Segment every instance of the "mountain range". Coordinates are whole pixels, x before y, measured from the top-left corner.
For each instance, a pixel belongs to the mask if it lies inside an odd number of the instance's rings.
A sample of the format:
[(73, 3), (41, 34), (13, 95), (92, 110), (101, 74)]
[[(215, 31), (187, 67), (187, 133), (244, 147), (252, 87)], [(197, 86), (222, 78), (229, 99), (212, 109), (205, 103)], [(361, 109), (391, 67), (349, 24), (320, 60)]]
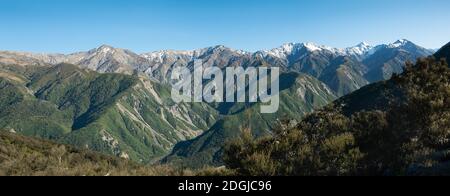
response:
[[(290, 43), (268, 51), (248, 52), (217, 46), (190, 51), (162, 51), (139, 54), (105, 45), (89, 51), (65, 55), (61, 54), (40, 54), (5, 51), (0, 52), (0, 124), (0, 128), (11, 132), (48, 139), (145, 163), (151, 163), (162, 159), (166, 162), (194, 167), (210, 164), (219, 165), (222, 148), (227, 140), (237, 137), (243, 129), (251, 129), (257, 137), (270, 134), (283, 118), (300, 120), (303, 116), (371, 83), (388, 79), (395, 73), (401, 73), (406, 61), (414, 61), (418, 58), (433, 55), (432, 51), (419, 46), (407, 40), (399, 40), (393, 43), (374, 46), (362, 43), (354, 47), (340, 49), (309, 43)], [(205, 66), (216, 66), (223, 68), (234, 66), (271, 66), (280, 67), (282, 71), (280, 82), (280, 110), (275, 114), (260, 114), (257, 109), (258, 104), (222, 104), (188, 103), (175, 104), (170, 97), (170, 76), (174, 67), (181, 66), (192, 68), (194, 59), (202, 59)], [(441, 50), (437, 54), (449, 51)]]
[(341, 95), (346, 94), (372, 82), (388, 79), (394, 73), (400, 73), (404, 62), (419, 57), (431, 55), (433, 51), (419, 46), (407, 40), (402, 39), (390, 44), (385, 44), (373, 46), (363, 42), (357, 46), (341, 49), (318, 45), (313, 43), (290, 43), (268, 51), (258, 51), (254, 53), (231, 49), (224, 46), (217, 46), (190, 51), (173, 51), (167, 50), (141, 54), (136, 54), (129, 50), (115, 48), (105, 45), (86, 52), (80, 52), (67, 55), (57, 54), (38, 54), (22, 52), (0, 52), (0, 63), (22, 65), (54, 65), (62, 63), (72, 64), (102, 73), (116, 73), (133, 74), (134, 72), (145, 73), (152, 79), (159, 82), (167, 83), (174, 66), (188, 66), (192, 64), (194, 59), (202, 59), (205, 66), (211, 66), (226, 67), (239, 65), (244, 67), (253, 66), (277, 66), (286, 71), (292, 71), (309, 74), (332, 86), (334, 91)]

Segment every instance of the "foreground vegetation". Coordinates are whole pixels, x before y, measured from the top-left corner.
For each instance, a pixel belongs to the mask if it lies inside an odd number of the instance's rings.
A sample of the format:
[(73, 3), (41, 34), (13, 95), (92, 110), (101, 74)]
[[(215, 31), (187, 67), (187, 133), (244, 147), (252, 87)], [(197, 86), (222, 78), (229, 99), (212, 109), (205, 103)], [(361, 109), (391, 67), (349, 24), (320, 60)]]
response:
[(41, 139), (28, 137), (0, 130), (0, 176), (224, 176), (235, 175), (233, 171), (223, 168), (206, 168), (195, 170), (174, 167), (167, 165), (143, 165), (131, 161), (86, 150), (80, 150), (74, 147), (64, 145)]
[(353, 99), (354, 102), (342, 102), (312, 114), (299, 123), (287, 123), (272, 136), (254, 140), (250, 132), (245, 130), (242, 138), (231, 143), (226, 149), (224, 159), (227, 166), (235, 171), (240, 175), (263, 176), (296, 175), (441, 175), (450, 175), (450, 70), (445, 60), (437, 61), (432, 58), (418, 60), (417, 65), (407, 64), (404, 74), (395, 76), (389, 81), (374, 85), (377, 89), (375, 95), (383, 95), (382, 99), (372, 96), (369, 100), (373, 102), (380, 100), (388, 100), (381, 103), (364, 103), (366, 108), (346, 114), (340, 108), (360, 104), (364, 99)]
[(68, 146), (57, 144), (49, 141), (21, 136), (16, 134), (0, 131), (0, 176), (133, 176), (137, 175), (150, 176), (163, 176), (174, 175), (178, 176), (191, 175), (195, 175), (194, 171), (182, 170), (177, 170), (168, 166), (143, 166), (129, 161), (92, 152), (78, 149)]

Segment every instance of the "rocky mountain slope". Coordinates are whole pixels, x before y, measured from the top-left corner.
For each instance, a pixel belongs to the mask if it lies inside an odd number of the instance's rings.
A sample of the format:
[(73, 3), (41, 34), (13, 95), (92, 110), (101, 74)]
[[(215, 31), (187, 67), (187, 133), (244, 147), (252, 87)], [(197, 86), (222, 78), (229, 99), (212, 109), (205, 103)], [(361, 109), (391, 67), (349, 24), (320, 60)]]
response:
[(282, 86), (280, 94), (280, 108), (278, 112), (273, 114), (259, 114), (259, 104), (249, 106), (244, 110), (235, 114), (225, 116), (207, 131), (203, 134), (195, 139), (177, 144), (172, 154), (165, 158), (164, 162), (191, 167), (201, 167), (205, 165), (220, 165), (224, 144), (229, 141), (239, 137), (244, 130), (251, 130), (254, 135), (259, 137), (271, 134), (273, 129), (280, 126), (282, 120), (287, 119), (294, 119), (299, 120), (307, 114), (328, 104), (337, 98), (329, 88), (323, 83), (311, 76), (304, 74), (293, 73), (282, 75), (280, 80), (285, 81), (285, 86)]
[(119, 74), (102, 74), (86, 69), (81, 69), (76, 66), (68, 64), (61, 64), (51, 67), (40, 67), (30, 73), (22, 66), (3, 66), (0, 70), (0, 112), (0, 127), (14, 132), (58, 141), (80, 147), (144, 162), (151, 162), (168, 153), (176, 143), (198, 136), (215, 122), (217, 117), (217, 112), (206, 104), (174, 104), (170, 98), (170, 88), (142, 77)]

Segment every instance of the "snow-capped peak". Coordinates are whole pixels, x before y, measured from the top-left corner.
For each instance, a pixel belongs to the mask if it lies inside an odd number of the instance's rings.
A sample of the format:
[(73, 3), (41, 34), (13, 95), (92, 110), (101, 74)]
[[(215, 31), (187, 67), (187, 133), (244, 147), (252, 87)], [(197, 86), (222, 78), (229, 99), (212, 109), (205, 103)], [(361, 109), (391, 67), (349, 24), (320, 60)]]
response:
[(95, 50), (96, 52), (106, 54), (114, 51), (115, 49), (112, 47), (108, 45), (103, 45), (99, 47)]
[(362, 42), (355, 47), (358, 47), (364, 48), (371, 47), (371, 45), (366, 42)]
[(100, 49), (115, 49), (111, 46), (107, 45), (103, 44), (105, 45), (102, 45), (96, 49), (102, 50)]
[(345, 53), (349, 55), (357, 55), (357, 56), (366, 54), (369, 51), (374, 47), (372, 46), (366, 42), (361, 42), (361, 43), (353, 47), (350, 47), (345, 49)]
[(216, 51), (230, 51), (236, 53), (240, 55), (244, 55), (250, 53), (243, 50), (238, 50), (227, 47), (223, 45), (218, 45), (213, 47), (208, 48), (209, 50)]
[(405, 39), (401, 39), (399, 40), (398, 40), (395, 42), (391, 44), (389, 44), (389, 47), (392, 48), (398, 48), (404, 46), (409, 43), (411, 42)]
[(264, 55), (270, 55), (279, 58), (286, 58), (287, 56), (291, 54), (297, 49), (299, 44), (295, 43), (285, 43), (287, 44), (283, 44), (281, 47), (275, 48), (271, 50), (267, 51), (268, 50), (258, 52), (256, 53), (260, 53)]
[(303, 46), (310, 51), (321, 51), (323, 48), (319, 46), (315, 45), (317, 44), (311, 43), (304, 43)]
[(293, 43), (285, 43), (287, 44), (283, 44), (280, 49), (283, 49), (280, 51), (283, 51), (285, 53), (292, 53), (294, 49), (294, 46), (297, 44)]
[(280, 47), (273, 49), (269, 51), (262, 51), (262, 53), (266, 55), (269, 54), (275, 57), (281, 58), (285, 58), (290, 55), (297, 52), (301, 49), (305, 48), (307, 50), (311, 52), (318, 51), (320, 51), (328, 49), (328, 48), (324, 46), (320, 46), (314, 43), (309, 42), (307, 43), (287, 43), (285, 44)]
[(149, 53), (141, 54), (141, 57), (143, 57), (151, 61), (154, 61), (160, 63), (164, 62), (164, 60), (166, 57), (173, 58), (180, 58), (182, 57), (193, 58), (194, 54), (194, 51), (188, 51), (166, 50), (160, 50), (162, 51), (157, 51)]
[(397, 40), (396, 43), (399, 43), (404, 44), (410, 41), (406, 40), (407, 39), (399, 39), (401, 40)]
[(343, 49), (334, 48), (326, 46), (320, 45), (311, 42), (307, 42), (305, 43), (289, 43), (285, 44), (280, 47), (273, 49), (269, 51), (262, 51), (261, 54), (265, 55), (269, 55), (280, 58), (285, 58), (288, 56), (300, 51), (302, 49), (304, 49), (309, 52), (324, 51), (328, 51), (334, 53), (338, 55), (346, 55), (359, 56), (364, 54), (372, 48), (374, 48), (365, 42), (360, 43), (356, 46)]

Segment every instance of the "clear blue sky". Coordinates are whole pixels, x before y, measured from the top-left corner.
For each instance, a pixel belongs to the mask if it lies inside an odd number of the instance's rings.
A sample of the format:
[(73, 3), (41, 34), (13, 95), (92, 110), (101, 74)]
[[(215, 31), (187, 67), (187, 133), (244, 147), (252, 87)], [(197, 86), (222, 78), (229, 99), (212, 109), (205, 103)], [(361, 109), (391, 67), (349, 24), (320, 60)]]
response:
[(130, 49), (140, 53), (164, 49), (174, 49), (185, 50), (217, 45), (225, 45), (229, 47), (251, 51), (273, 48), (288, 42), (313, 42), (338, 47), (351, 46), (363, 41), (375, 44), (389, 42), (402, 38), (408, 39), (427, 48), (437, 48), (450, 41), (450, 1), (446, 0), (144, 0), (0, 0), (0, 50), (13, 50), (39, 52), (52, 52), (67, 53), (94, 48), (104, 44)]

